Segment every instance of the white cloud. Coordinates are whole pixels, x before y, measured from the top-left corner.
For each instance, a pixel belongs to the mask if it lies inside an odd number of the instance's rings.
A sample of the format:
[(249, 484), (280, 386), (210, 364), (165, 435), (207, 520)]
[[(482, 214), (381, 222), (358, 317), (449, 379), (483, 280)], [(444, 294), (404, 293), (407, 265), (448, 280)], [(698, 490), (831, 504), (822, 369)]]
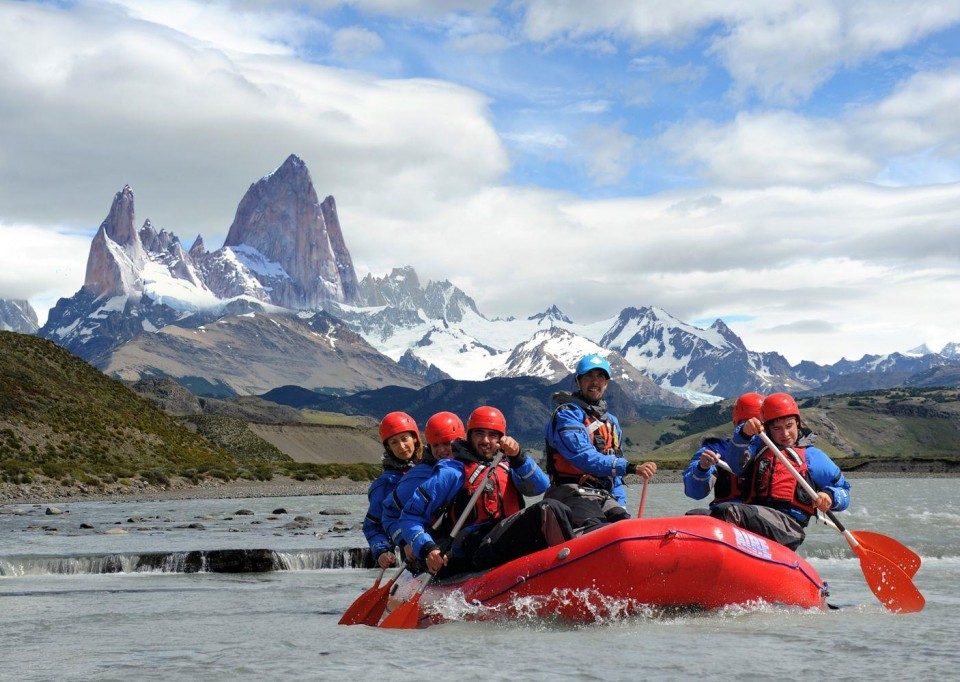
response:
[(864, 146), (879, 146), (891, 155), (914, 153), (923, 150), (944, 147), (943, 152), (960, 158), (960, 69), (956, 68), (946, 70), (917, 73), (902, 83), (886, 98), (874, 106), (862, 107), (849, 116), (849, 124)]
[(381, 37), (376, 33), (362, 27), (356, 26), (338, 30), (334, 35), (332, 42), (332, 53), (337, 58), (343, 60), (362, 58), (381, 51), (385, 45)]
[(589, 126), (580, 132), (578, 155), (584, 160), (588, 176), (596, 183), (602, 185), (618, 183), (627, 175), (636, 161), (637, 140), (617, 126)]
[(84, 283), (85, 261), (93, 235), (71, 233), (25, 224), (12, 224), (0, 223), (0, 243), (3, 247), (0, 251), (0, 299), (31, 299), (37, 311), (41, 324), (45, 321), (48, 309), (59, 296), (71, 295)]
[(773, 183), (820, 184), (847, 178), (869, 178), (877, 172), (879, 165), (866, 151), (860, 150), (845, 125), (831, 120), (813, 120), (785, 110), (756, 113), (739, 113), (733, 121), (720, 125), (704, 121), (673, 126), (660, 140), (681, 163), (691, 164), (700, 169), (702, 176), (714, 182), (729, 184), (765, 185)]
[[(369, 233), (377, 235), (376, 246), (348, 241), (356, 258), (380, 273), (398, 264), (398, 253), (417, 268), (422, 278), (450, 278), (476, 299), (482, 311), (492, 315), (527, 315), (554, 302), (580, 322), (612, 316), (625, 306), (657, 305), (684, 319), (749, 319), (730, 323), (751, 349), (783, 352), (793, 363), (805, 358), (821, 362), (912, 347), (925, 339), (941, 344), (958, 336), (960, 309), (942, 303), (960, 299), (960, 242), (955, 235), (960, 219), (960, 184), (899, 190), (849, 184), (816, 191), (785, 187), (757, 190), (711, 189), (709, 193), (691, 190), (633, 199), (586, 201), (536, 189), (492, 188), (440, 207), (436, 215), (417, 222), (388, 220), (378, 214), (357, 216)], [(792, 327), (799, 320), (811, 321), (802, 331)]]
[[(890, 172), (896, 160), (928, 154), (943, 160), (947, 181), (958, 141), (954, 71), (917, 75), (882, 102), (860, 106), (834, 122), (778, 110), (744, 113), (725, 124), (698, 120), (668, 130), (662, 145), (704, 172), (705, 187), (613, 201), (582, 201), (560, 192), (498, 186), (508, 168), (507, 153), (491, 122), (488, 100), (478, 92), (433, 79), (390, 80), (296, 61), (296, 36), (234, 24), (225, 35), (195, 27), (191, 35), (117, 11), (84, 4), (68, 8), (0, 3), (0, 205), (6, 225), (0, 243), (10, 244), (0, 295), (46, 300), (50, 286), (71, 295), (81, 280), (90, 238), (43, 230), (67, 225), (91, 229), (103, 219), (113, 194), (128, 181), (136, 191), (138, 214), (190, 241), (199, 231), (215, 249), (246, 187), (294, 151), (307, 161), (319, 193), (336, 195), (347, 243), (359, 268), (379, 272), (410, 262), (425, 278), (451, 278), (491, 314), (528, 314), (555, 302), (580, 321), (610, 316), (626, 305), (659, 305), (686, 320), (727, 316), (751, 348), (782, 351), (792, 360), (831, 361), (849, 355), (959, 340), (960, 312), (942, 301), (960, 300), (960, 185), (886, 188), (848, 181)], [(615, 182), (633, 169), (640, 142), (618, 125), (581, 130), (520, 125), (508, 139), (520, 149), (579, 162), (598, 183)], [(712, 12), (689, 4), (685, 12), (648, 4), (648, 14), (625, 28), (656, 40), (689, 38)], [(579, 8), (583, 36), (608, 23), (610, 6), (630, 14), (635, 3), (603, 4), (586, 13), (580, 3), (558, 4), (542, 28), (569, 26), (567, 15)], [(357, 4), (362, 11), (399, 11), (404, 2)], [(19, 265), (41, 250), (49, 260), (32, 272)], [(412, 3), (433, 12), (470, 3)], [(777, 93), (777, 76), (757, 75)], [(240, 2), (253, 11), (261, 3)]]
[[(330, 31), (322, 23), (310, 16), (296, 13), (293, 7), (288, 8), (273, 6), (268, 13), (257, 7), (244, 7), (243, 3), (220, 1), (202, 3), (195, 0), (112, 0), (112, 4), (125, 8), (132, 17), (171, 28), (181, 34), (228, 52), (275, 55), (289, 54), (299, 47), (307, 35)], [(108, 3), (89, 3), (93, 5)]]
[(476, 92), (444, 82), (423, 79), (387, 80), (301, 62), (288, 57), (225, 53), (186, 38), (168, 28), (126, 18), (115, 12), (81, 8), (70, 11), (49, 7), (0, 4), (0, 106), (4, 121), (0, 134), (0, 201), (7, 221), (95, 226), (104, 216), (114, 193), (127, 182), (136, 190), (141, 219), (149, 215), (157, 225), (187, 235), (203, 232), (211, 243), (225, 233), (239, 199), (249, 183), (278, 165), (289, 152), (298, 153), (309, 165), (319, 193), (334, 193), (344, 207), (364, 204), (409, 215), (430, 213), (434, 201), (444, 201), (499, 178), (507, 169), (507, 154), (490, 121), (486, 98)]
[(452, 37), (447, 44), (453, 49), (458, 51), (474, 53), (487, 54), (501, 52), (511, 47), (515, 44), (512, 40), (505, 36), (494, 33), (485, 32), (479, 33)]
[(667, 129), (658, 141), (680, 163), (692, 166), (704, 179), (723, 184), (760, 186), (779, 183), (818, 185), (853, 179), (896, 185), (953, 182), (960, 171), (960, 99), (960, 70), (951, 69), (934, 72), (923, 72), (913, 75), (882, 100), (853, 107), (837, 119), (815, 118), (784, 110), (741, 112), (731, 122), (719, 123), (701, 120), (676, 124)]
[(761, 98), (774, 103), (792, 103), (806, 98), (841, 67), (856, 65), (883, 52), (901, 48), (960, 21), (960, 4), (950, 0), (906, 4), (898, 0), (814, 0), (810, 2), (768, 2), (757, 0), (640, 3), (624, 0), (596, 3), (586, 12), (578, 0), (527, 0), (523, 31), (531, 41), (574, 45), (588, 36), (612, 35), (640, 47), (657, 43), (686, 44), (702, 31), (719, 24), (724, 27), (714, 37), (710, 51), (718, 57), (734, 79), (735, 90), (756, 92)]

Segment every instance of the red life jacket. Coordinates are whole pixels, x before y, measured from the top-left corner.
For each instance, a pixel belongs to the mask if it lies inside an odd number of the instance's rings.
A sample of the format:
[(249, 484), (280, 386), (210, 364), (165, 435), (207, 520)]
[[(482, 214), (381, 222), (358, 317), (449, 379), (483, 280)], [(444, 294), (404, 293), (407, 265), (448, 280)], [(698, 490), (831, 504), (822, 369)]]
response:
[[(814, 515), (816, 508), (811, 499), (788, 470), (780, 461), (776, 454), (764, 446), (749, 464), (745, 474), (746, 496), (745, 502), (767, 506), (784, 511), (793, 508), (801, 511), (808, 515)], [(791, 460), (796, 470), (814, 487), (809, 475), (805, 448), (799, 447), (784, 450), (784, 455)]]
[[(502, 460), (486, 479), (486, 484), (467, 520), (466, 525), (476, 524), (504, 519), (521, 510), (523, 506), (521, 496), (510, 478), (509, 465)], [(463, 486), (448, 509), (448, 518), (454, 525), (460, 517), (473, 494), (484, 480), (485, 475), (489, 467), (484, 463), (476, 462), (464, 462), (465, 480)]]
[[(597, 419), (584, 411), (584, 418), (583, 422), (592, 445), (600, 452), (604, 454), (616, 454), (620, 452), (620, 441), (616, 430), (609, 418)], [(547, 441), (546, 446), (547, 471), (553, 483), (579, 482), (585, 475), (606, 483), (606, 477), (596, 477), (585, 472), (571, 463), (555, 448)], [(610, 484), (603, 486), (608, 489), (613, 489), (613, 475), (608, 478)]]

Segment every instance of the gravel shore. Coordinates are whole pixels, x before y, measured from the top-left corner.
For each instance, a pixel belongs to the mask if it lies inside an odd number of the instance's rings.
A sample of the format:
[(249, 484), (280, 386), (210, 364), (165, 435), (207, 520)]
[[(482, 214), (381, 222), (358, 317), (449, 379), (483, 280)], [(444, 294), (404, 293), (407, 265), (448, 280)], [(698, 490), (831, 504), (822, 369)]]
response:
[[(136, 485), (103, 490), (81, 486), (68, 487), (49, 483), (18, 484), (0, 483), (0, 505), (23, 504), (60, 503), (82, 501), (149, 501), (195, 499), (217, 499), (282, 497), (315, 495), (366, 494), (369, 481), (354, 481), (344, 478), (315, 481), (299, 481), (284, 477), (276, 477), (269, 481), (228, 481), (210, 480), (195, 484), (183, 479), (175, 479), (169, 486), (159, 487), (140, 482)], [(871, 478), (934, 478), (960, 476), (960, 469), (952, 467), (912, 467), (906, 464), (890, 462), (884, 466), (870, 465), (869, 469), (845, 472), (846, 476), (852, 480)], [(653, 481), (657, 484), (679, 485), (682, 480), (682, 470), (660, 469)], [(627, 483), (640, 483), (639, 477), (627, 477)]]

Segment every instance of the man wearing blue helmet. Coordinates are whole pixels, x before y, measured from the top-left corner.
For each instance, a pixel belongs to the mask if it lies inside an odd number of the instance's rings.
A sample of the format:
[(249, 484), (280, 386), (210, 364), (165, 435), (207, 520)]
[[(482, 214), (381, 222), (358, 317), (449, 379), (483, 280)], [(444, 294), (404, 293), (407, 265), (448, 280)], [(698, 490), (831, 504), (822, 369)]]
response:
[(655, 462), (647, 462), (638, 466), (621, 457), (622, 432), (617, 418), (608, 412), (603, 397), (609, 384), (611, 373), (609, 362), (600, 354), (585, 355), (578, 363), (575, 372), (576, 389), (573, 393), (557, 392), (553, 397), (556, 408), (545, 430), (547, 470), (552, 483), (544, 498), (558, 499), (573, 510), (573, 524), (588, 531), (602, 524), (630, 518), (626, 508), (626, 494), (622, 476), (635, 473), (648, 481), (657, 469)]

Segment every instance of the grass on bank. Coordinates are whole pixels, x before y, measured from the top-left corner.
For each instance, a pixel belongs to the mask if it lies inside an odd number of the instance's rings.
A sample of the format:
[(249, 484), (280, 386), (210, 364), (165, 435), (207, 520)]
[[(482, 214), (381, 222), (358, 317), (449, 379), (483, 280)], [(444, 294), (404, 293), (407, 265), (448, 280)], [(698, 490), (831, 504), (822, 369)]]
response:
[(157, 486), (167, 486), (175, 476), (197, 483), (206, 479), (270, 480), (274, 475), (286, 475), (301, 481), (345, 476), (354, 480), (368, 480), (379, 473), (377, 466), (366, 464), (299, 464), (253, 434), (241, 420), (214, 416), (195, 416), (190, 428), (90, 365), (47, 340), (11, 332), (0, 332), (0, 480), (15, 483), (49, 482), (67, 486), (79, 484), (101, 489), (129, 485), (138, 480)]

